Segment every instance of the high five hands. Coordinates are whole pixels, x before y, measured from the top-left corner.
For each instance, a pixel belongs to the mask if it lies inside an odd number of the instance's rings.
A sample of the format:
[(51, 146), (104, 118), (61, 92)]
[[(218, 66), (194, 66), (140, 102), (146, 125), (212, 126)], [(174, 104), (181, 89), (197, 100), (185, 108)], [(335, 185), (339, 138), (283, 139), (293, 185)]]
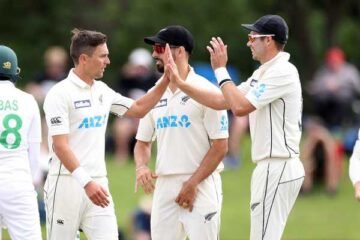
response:
[(164, 74), (168, 76), (171, 82), (176, 84), (179, 85), (185, 81), (180, 77), (178, 69), (176, 64), (171, 53), (171, 48), (170, 50), (169, 44), (166, 44), (164, 56), (164, 60), (165, 70)]
[[(226, 65), (228, 60), (227, 47), (224, 43), (220, 37), (212, 37), (210, 41), (210, 46), (206, 47), (209, 52), (211, 65), (213, 69), (214, 70), (221, 67), (226, 67)], [(184, 83), (184, 79), (181, 78), (179, 74), (177, 66), (175, 62), (171, 53), (171, 50), (168, 44), (166, 44), (165, 53), (164, 63), (165, 67), (165, 74), (170, 80), (172, 82), (179, 86)]]
[(210, 41), (210, 45), (212, 45), (206, 47), (210, 54), (210, 57), (211, 65), (213, 69), (214, 70), (221, 67), (225, 67), (228, 60), (227, 49), (227, 45), (225, 45), (220, 37), (212, 37)]

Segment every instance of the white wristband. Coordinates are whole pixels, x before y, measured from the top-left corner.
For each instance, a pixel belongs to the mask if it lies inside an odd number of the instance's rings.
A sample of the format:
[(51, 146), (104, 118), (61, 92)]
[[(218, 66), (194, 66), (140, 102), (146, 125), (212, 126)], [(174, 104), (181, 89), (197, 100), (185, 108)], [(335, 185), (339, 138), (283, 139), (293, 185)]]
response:
[(215, 70), (214, 72), (218, 83), (220, 84), (223, 80), (228, 79), (232, 80), (231, 79), (231, 78), (226, 68), (225, 67), (221, 67), (216, 69)]
[(91, 178), (82, 167), (78, 167), (72, 172), (72, 176), (77, 180), (82, 187), (85, 187), (87, 183), (88, 183), (92, 180)]

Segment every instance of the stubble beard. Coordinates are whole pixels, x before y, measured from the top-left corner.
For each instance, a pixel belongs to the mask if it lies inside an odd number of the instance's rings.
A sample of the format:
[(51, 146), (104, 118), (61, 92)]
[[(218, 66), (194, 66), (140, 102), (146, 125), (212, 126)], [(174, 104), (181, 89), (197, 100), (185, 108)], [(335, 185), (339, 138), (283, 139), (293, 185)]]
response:
[(157, 69), (160, 73), (164, 73), (164, 65), (159, 59), (157, 63), (156, 62), (156, 67)]

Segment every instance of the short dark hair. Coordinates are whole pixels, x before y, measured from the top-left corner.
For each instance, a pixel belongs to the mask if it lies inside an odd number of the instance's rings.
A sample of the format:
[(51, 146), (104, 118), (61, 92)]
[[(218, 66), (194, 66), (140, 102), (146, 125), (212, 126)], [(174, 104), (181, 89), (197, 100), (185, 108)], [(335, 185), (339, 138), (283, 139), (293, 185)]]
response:
[(86, 54), (90, 56), (91, 56), (95, 48), (99, 45), (106, 43), (107, 39), (106, 35), (100, 32), (87, 30), (80, 30), (76, 28), (71, 31), (73, 35), (71, 39), (70, 52), (71, 57), (75, 65), (78, 64), (79, 58), (81, 54)]

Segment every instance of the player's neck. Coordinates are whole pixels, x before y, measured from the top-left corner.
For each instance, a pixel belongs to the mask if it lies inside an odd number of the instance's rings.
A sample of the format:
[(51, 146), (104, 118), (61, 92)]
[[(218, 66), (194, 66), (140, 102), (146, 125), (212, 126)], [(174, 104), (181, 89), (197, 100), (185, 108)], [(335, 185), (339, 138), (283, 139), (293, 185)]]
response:
[(260, 59), (260, 63), (263, 64), (271, 60), (275, 57), (276, 57), (279, 52), (280, 51), (274, 50), (276, 49), (272, 49), (270, 50), (265, 52), (264, 56)]
[(188, 63), (189, 62), (182, 62), (184, 63), (179, 63), (177, 67), (178, 67), (179, 74), (181, 78), (182, 78), (185, 82), (190, 71), (190, 67)]
[[(185, 82), (190, 71), (190, 67), (187, 61), (185, 62), (186, 61), (179, 63), (178, 62), (177, 66), (180, 77), (181, 77)], [(174, 93), (178, 88), (176, 84), (172, 82), (170, 82), (169, 85), (170, 90)]]
[(79, 67), (75, 67), (74, 69), (74, 73), (83, 81), (90, 86), (94, 83), (94, 79), (86, 74), (85, 71), (81, 70), (83, 69)]

